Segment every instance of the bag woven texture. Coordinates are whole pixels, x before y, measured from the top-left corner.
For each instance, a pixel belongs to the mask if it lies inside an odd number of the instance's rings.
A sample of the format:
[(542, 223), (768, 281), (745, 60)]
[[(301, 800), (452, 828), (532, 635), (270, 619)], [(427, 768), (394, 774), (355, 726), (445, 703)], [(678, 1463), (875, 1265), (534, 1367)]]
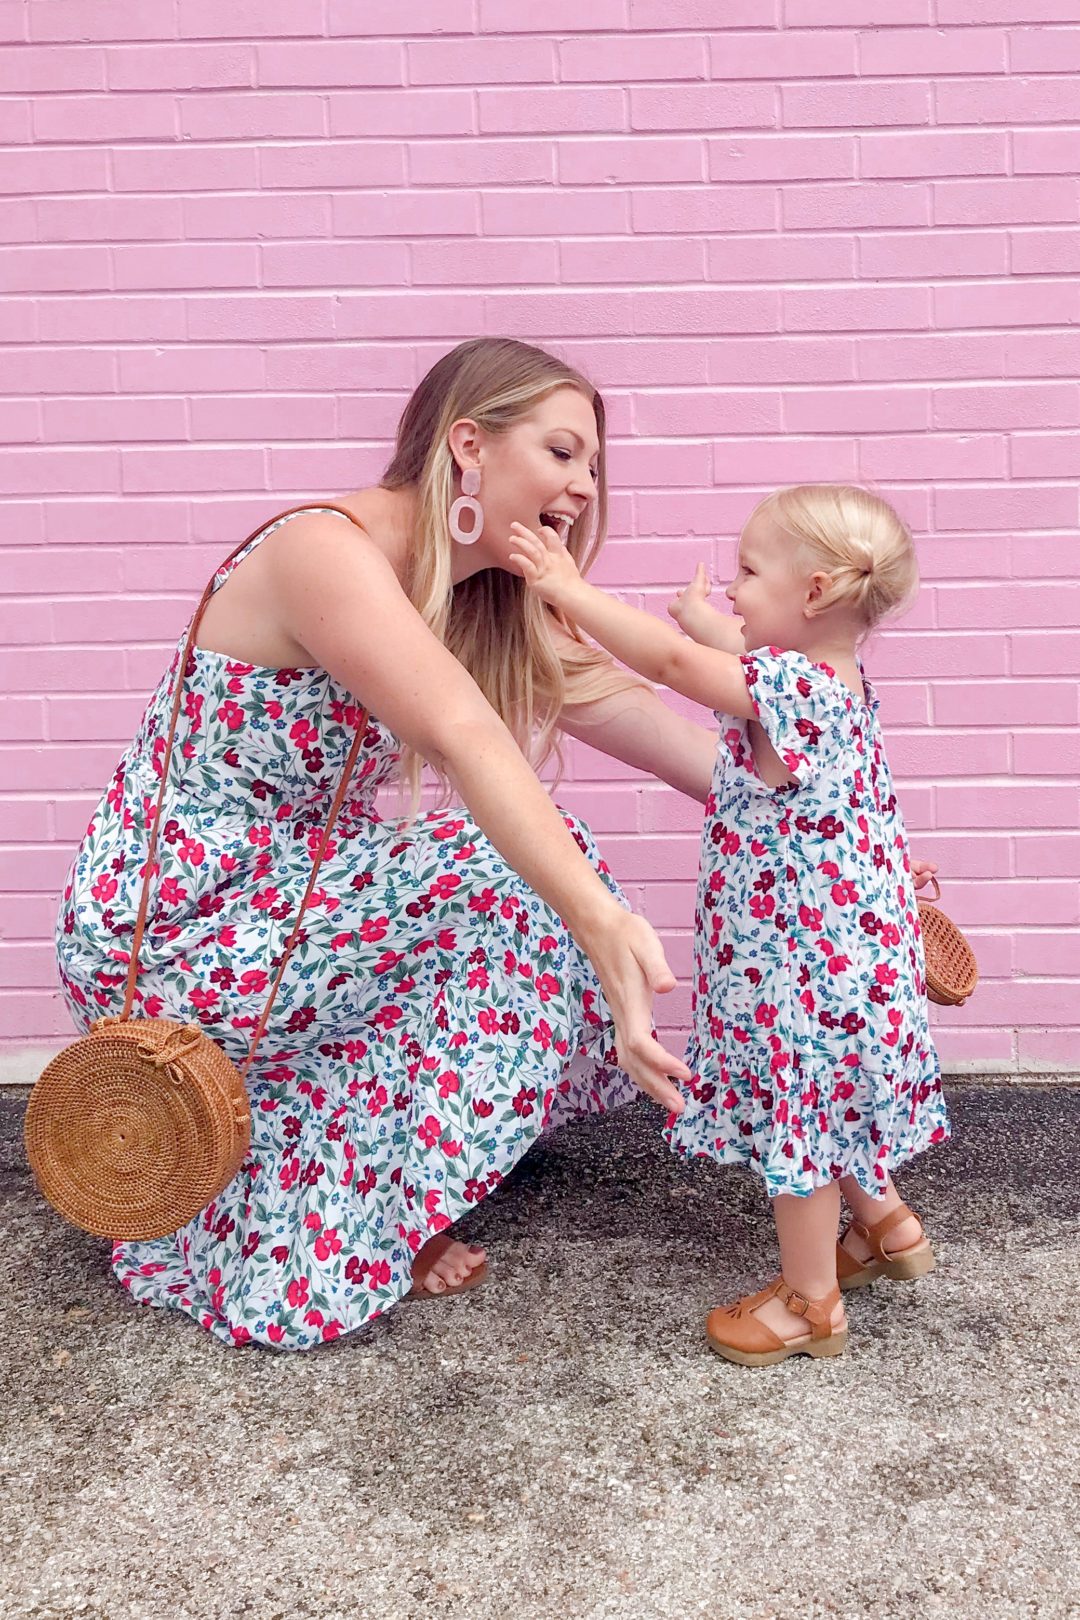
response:
[[(928, 998), (939, 1005), (962, 1005), (976, 988), (979, 975), (975, 955), (965, 935), (937, 905), (928, 900), (919, 900), (918, 907), (924, 949)], [(934, 900), (940, 898), (940, 888), (934, 879), (936, 892)]]

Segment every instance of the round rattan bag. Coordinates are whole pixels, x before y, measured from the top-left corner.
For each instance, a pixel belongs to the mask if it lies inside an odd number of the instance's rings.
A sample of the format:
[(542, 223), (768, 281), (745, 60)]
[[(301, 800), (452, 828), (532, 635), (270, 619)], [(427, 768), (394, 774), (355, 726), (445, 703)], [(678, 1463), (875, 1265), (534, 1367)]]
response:
[(237, 1173), (250, 1141), (250, 1107), (241, 1073), (204, 1030), (169, 1020), (104, 1018), (52, 1060), (34, 1086), (27, 1109), (25, 1135), (28, 1157), (40, 1189), (61, 1215), (84, 1230), (114, 1240), (146, 1240), (170, 1234), (194, 1218)]
[[(928, 999), (940, 1005), (961, 1005), (973, 993), (978, 981), (978, 966), (971, 946), (961, 931), (939, 907), (929, 901), (918, 900), (918, 910), (924, 950)], [(935, 890), (934, 900), (940, 899), (940, 887), (932, 877)]]
[[(245, 1081), (301, 927), (368, 723), (367, 711), (359, 711), (355, 732), (293, 925), (277, 963), (277, 971), (240, 1069), (199, 1025), (132, 1016), (156, 853), (184, 681), (202, 614), (215, 586), (211, 579), (194, 613), (177, 667), (168, 735), (128, 964), (123, 1008), (119, 1016), (102, 1018), (50, 1062), (32, 1089), (25, 1120), (25, 1139), (29, 1161), (42, 1194), (64, 1218), (93, 1235), (127, 1241), (155, 1239), (179, 1230), (220, 1194), (239, 1170), (249, 1144), (251, 1120)], [(231, 554), (224, 567), (262, 531), (262, 526)], [(348, 509), (332, 507), (356, 523)]]

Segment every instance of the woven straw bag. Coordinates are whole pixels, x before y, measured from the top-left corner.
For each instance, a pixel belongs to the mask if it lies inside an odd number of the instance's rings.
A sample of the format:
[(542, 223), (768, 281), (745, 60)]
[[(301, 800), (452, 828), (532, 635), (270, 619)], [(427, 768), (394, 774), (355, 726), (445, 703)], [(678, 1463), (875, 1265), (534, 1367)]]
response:
[[(230, 1182), (243, 1161), (250, 1140), (250, 1109), (245, 1082), (297, 937), (369, 721), (366, 711), (360, 711), (354, 736), (314, 859), (309, 881), (242, 1066), (238, 1067), (198, 1024), (131, 1016), (163, 807), (185, 676), (201, 618), (214, 588), (210, 580), (195, 611), (178, 665), (160, 787), (149, 838), (143, 885), (130, 954), (123, 1010), (117, 1016), (97, 1019), (86, 1036), (67, 1046), (48, 1064), (31, 1091), (25, 1122), (25, 1143), (30, 1164), (42, 1195), (67, 1221), (97, 1236), (126, 1241), (154, 1239), (174, 1232), (198, 1215)], [(226, 558), (225, 566), (269, 525), (263, 524)], [(357, 522), (345, 508), (326, 503), (318, 510), (332, 509)], [(311, 509), (297, 506), (282, 516)]]
[[(961, 1005), (975, 989), (979, 977), (977, 963), (969, 942), (947, 915), (929, 900), (918, 900), (918, 910), (924, 950), (928, 999), (940, 1005)], [(935, 889), (934, 900), (940, 899), (940, 888), (935, 878), (931, 878)]]

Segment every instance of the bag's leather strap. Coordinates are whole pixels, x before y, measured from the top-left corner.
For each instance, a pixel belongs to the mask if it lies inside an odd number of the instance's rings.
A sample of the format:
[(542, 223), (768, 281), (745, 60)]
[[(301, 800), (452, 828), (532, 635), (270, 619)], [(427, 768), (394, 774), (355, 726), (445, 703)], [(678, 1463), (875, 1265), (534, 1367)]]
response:
[[(149, 837), (144, 879), (133, 937), (121, 1020), (130, 1018), (135, 996), (139, 954), (146, 925), (151, 881), (156, 872), (155, 861), (160, 825), (182, 696), (184, 679), (201, 619), (214, 590), (217, 575), (266, 530), (283, 519), (305, 511), (335, 511), (361, 527), (355, 516), (344, 507), (329, 502), (295, 507), (258, 526), (229, 556), (209, 581), (194, 612), (178, 664), (159, 791)], [(307, 886), (280, 961), (275, 978), (250, 1043), (241, 1073), (246, 1075), (266, 1026), (289, 958), (300, 933), (303, 916), (310, 899), (368, 724), (368, 710), (360, 709), (354, 736), (326, 821)]]

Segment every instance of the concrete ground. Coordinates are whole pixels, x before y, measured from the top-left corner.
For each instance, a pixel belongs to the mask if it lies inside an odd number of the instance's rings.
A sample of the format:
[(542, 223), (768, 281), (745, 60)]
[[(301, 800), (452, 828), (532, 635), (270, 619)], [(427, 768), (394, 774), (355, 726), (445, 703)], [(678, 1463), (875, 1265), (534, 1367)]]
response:
[(223, 1348), (187, 1319), (134, 1307), (110, 1277), (105, 1245), (65, 1227), (36, 1197), (22, 1157), (20, 1097), (0, 1096), (2, 1265), (0, 1554), (3, 1620), (233, 1620), (427, 1620), (427, 1616), (762, 1620), (1063, 1617), (1080, 1615), (1075, 1541), (1080, 1463), (1076, 1348), (1080, 1333), (1080, 1262), (1076, 1242), (1080, 1090), (964, 1083), (951, 1091), (955, 1141), (914, 1165), (902, 1184), (938, 1244), (939, 1271), (915, 1285), (883, 1284), (850, 1298), (851, 1348), (843, 1358), (751, 1371), (724, 1364), (704, 1347), (702, 1312), (769, 1276), (776, 1264), (762, 1196), (745, 1173), (676, 1163), (655, 1132), (660, 1116), (646, 1103), (555, 1136), (470, 1218), (468, 1234), (490, 1245), (493, 1277), (487, 1287), (449, 1302), (405, 1305), (367, 1331), (304, 1356)]

